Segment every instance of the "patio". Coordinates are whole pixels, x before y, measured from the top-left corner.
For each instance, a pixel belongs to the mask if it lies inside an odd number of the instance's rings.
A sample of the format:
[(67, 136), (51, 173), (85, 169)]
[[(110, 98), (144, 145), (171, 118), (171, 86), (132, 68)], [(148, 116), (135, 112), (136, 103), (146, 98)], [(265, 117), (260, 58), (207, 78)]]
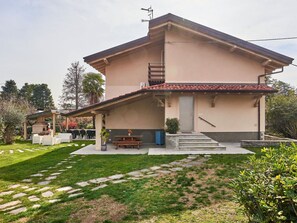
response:
[(220, 143), (224, 146), (226, 146), (226, 150), (206, 150), (202, 151), (196, 150), (185, 150), (167, 149), (161, 146), (153, 144), (144, 144), (140, 149), (132, 148), (123, 148), (115, 149), (115, 146), (108, 144), (107, 147), (107, 151), (96, 150), (95, 145), (88, 145), (78, 150), (71, 153), (71, 154), (76, 155), (120, 155), (118, 154), (129, 155), (143, 154), (154, 155), (174, 155), (207, 154), (211, 155), (212, 154), (255, 154), (250, 151), (240, 147), (240, 143)]

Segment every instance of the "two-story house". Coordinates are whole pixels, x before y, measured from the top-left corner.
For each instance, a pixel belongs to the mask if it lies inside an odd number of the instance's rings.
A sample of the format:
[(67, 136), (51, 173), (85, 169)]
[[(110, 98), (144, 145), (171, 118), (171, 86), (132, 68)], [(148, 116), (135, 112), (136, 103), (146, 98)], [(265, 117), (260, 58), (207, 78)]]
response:
[(144, 142), (153, 142), (155, 130), (163, 130), (166, 118), (178, 118), (180, 122), (180, 131), (188, 133), (201, 132), (218, 141), (238, 141), (244, 139), (260, 139), (265, 129), (265, 95), (276, 91), (265, 84), (265, 76), (275, 72), (283, 71), (283, 67), (292, 63), (293, 59), (286, 56), (210, 28), (171, 14), (167, 14), (149, 21), (149, 28), (147, 36), (129, 42), (91, 55), (84, 58), (86, 62), (104, 75), (106, 79), (106, 100), (70, 113), (69, 116), (96, 116), (97, 146), (101, 145), (99, 133), (103, 124), (111, 133), (111, 137), (117, 134), (127, 134), (127, 129), (132, 129), (134, 134), (140, 134), (144, 136)]

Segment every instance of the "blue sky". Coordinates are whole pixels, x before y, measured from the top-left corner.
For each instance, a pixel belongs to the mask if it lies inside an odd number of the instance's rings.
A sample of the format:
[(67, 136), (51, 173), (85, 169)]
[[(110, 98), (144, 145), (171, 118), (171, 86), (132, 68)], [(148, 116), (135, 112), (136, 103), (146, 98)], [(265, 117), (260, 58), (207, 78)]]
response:
[[(78, 61), (83, 62), (83, 57), (108, 48), (147, 35), (147, 23), (141, 23), (140, 19), (146, 19), (146, 13), (140, 10), (141, 7), (153, 6), (155, 17), (160, 16), (169, 12), (243, 39), (252, 39), (297, 36), (296, 10), (297, 6), (297, 1), (293, 0), (274, 1), (268, 0), (226, 0), (222, 1), (216, 0), (185, 0), (181, 1), (173, 0), (154, 0), (150, 1), (140, 0), (18, 0), (11, 1), (0, 0), (0, 86), (8, 79), (14, 79), (20, 88), (25, 82), (34, 83), (47, 83), (52, 91), (56, 105), (62, 90), (63, 79), (71, 62)], [(256, 43), (267, 48), (297, 59), (297, 40), (289, 40), (285, 41), (263, 42)], [(286, 68), (284, 73), (273, 76), (297, 87), (297, 67), (291, 67)], [(94, 71), (90, 66), (84, 64), (88, 71)]]

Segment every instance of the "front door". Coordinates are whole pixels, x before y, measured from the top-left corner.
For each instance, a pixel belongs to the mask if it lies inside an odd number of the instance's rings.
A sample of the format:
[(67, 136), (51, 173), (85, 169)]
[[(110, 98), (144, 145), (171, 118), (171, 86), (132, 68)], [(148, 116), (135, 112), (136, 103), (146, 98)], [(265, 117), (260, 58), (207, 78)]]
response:
[(194, 97), (192, 96), (180, 96), (179, 99), (179, 105), (180, 127), (180, 131), (183, 132), (193, 132), (194, 128)]

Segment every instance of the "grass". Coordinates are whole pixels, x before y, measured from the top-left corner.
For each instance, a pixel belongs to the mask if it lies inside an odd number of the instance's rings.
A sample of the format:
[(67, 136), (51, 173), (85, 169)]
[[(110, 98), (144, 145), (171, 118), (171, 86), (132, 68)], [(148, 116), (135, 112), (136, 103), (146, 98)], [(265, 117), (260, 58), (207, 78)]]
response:
[[(243, 167), (249, 155), (212, 155), (211, 159), (201, 166), (186, 169), (182, 171), (156, 178), (130, 181), (120, 184), (114, 184), (96, 191), (92, 191), (85, 189), (83, 198), (71, 198), (59, 193), (54, 197), (62, 200), (58, 203), (50, 204), (41, 199), (42, 208), (34, 210), (30, 208), (27, 212), (14, 216), (0, 213), (0, 222), (10, 222), (14, 221), (27, 222), (157, 222), (243, 222), (247, 221), (241, 210), (232, 200), (233, 193), (229, 187), (230, 180), (234, 178)], [(64, 172), (56, 179), (51, 182), (50, 186), (56, 188), (64, 186), (77, 187), (75, 183), (101, 177), (128, 172), (166, 163), (185, 158), (185, 156), (158, 156), (136, 155), (89, 155), (87, 156), (77, 156), (71, 159), (75, 162), (71, 164), (72, 168)], [(22, 180), (42, 170), (55, 165), (68, 157), (70, 153), (78, 149), (78, 147), (63, 144), (55, 146), (51, 146), (46, 149), (30, 152), (9, 154), (8, 151), (0, 156), (0, 191), (6, 191), (10, 185), (17, 184), (39, 187), (34, 179), (32, 184), (24, 184)], [(19, 142), (10, 146), (0, 145), (0, 150), (14, 150), (41, 147), (28, 143)], [(1, 204), (12, 199), (8, 197), (2, 197)], [(78, 145), (91, 143), (88, 141), (78, 141)], [(69, 164), (61, 164), (59, 168), (65, 169)], [(57, 169), (49, 169), (48, 174), (55, 173)], [(26, 206), (28, 200), (20, 198)], [(258, 153), (260, 149), (252, 149)]]

